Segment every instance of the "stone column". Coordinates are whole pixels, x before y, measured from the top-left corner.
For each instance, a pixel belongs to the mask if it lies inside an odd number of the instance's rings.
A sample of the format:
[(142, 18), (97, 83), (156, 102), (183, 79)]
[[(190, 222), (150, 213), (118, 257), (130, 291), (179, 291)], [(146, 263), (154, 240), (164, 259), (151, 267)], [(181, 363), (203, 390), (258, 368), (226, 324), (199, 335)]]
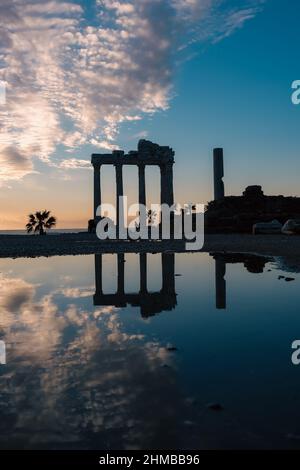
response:
[(94, 163), (94, 211), (94, 220), (96, 220), (96, 212), (99, 205), (101, 205), (101, 176), (100, 172), (101, 166), (100, 164), (96, 164)]
[(223, 180), (224, 174), (223, 153), (223, 149), (221, 148), (215, 148), (213, 152), (214, 172), (214, 200), (218, 200), (224, 198), (225, 193), (224, 190), (224, 185)]
[(160, 196), (161, 206), (164, 202), (165, 204), (165, 185), (164, 187), (165, 181), (165, 169), (164, 165), (159, 165), (160, 173)]
[(139, 164), (138, 168), (139, 186), (139, 204), (145, 205), (146, 207), (146, 195), (145, 176), (145, 165), (143, 164)]
[(161, 204), (165, 203), (169, 205), (170, 206), (174, 204), (174, 200), (173, 177), (173, 163), (166, 163), (168, 164), (160, 165), (161, 181)]
[[(161, 204), (167, 204), (170, 208), (174, 203), (173, 177), (173, 163), (168, 163), (160, 165), (161, 179)], [(171, 219), (170, 220), (170, 238), (173, 239), (174, 237), (174, 215), (173, 211), (170, 215)], [(162, 238), (162, 225), (160, 228), (160, 235)]]
[(123, 168), (122, 164), (116, 164), (115, 169), (116, 167), (116, 214), (117, 218), (116, 222), (117, 228), (117, 234), (118, 238), (121, 230), (123, 229), (120, 227), (124, 225), (124, 221), (120, 219), (120, 200), (119, 198), (123, 196)]
[(144, 294), (147, 293), (147, 254), (145, 253), (140, 253), (140, 293)]
[[(139, 190), (139, 205), (146, 207), (146, 196), (145, 175), (145, 164), (139, 164), (138, 167)], [(146, 227), (147, 223), (147, 211), (146, 209), (144, 210), (140, 210), (139, 217), (140, 231), (142, 231), (145, 225)]]

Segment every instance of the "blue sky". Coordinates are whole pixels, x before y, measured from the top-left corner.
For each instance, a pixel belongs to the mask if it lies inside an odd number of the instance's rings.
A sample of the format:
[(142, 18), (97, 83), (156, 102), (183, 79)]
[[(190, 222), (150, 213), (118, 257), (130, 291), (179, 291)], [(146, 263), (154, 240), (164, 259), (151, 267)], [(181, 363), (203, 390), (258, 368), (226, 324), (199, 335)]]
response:
[[(247, 184), (261, 184), (267, 194), (299, 195), (299, 135), (300, 107), (291, 103), (291, 82), (300, 78), (299, 43), (299, 21), (300, 5), (293, 0), (168, 0), (114, 1), (64, 2), (45, 2), (41, 7), (36, 0), (4, 0), (0, 10), (0, 79), (7, 84), (7, 107), (0, 109), (1, 138), (0, 143), (0, 189), (2, 196), (0, 203), (0, 229), (21, 227), (28, 212), (39, 209), (38, 204), (53, 210), (58, 217), (60, 227), (84, 226), (92, 211), (92, 174), (89, 168), (90, 153), (119, 147), (128, 150), (136, 148), (138, 139), (144, 136), (163, 145), (171, 145), (176, 152), (175, 179), (176, 201), (206, 203), (212, 197), (212, 148), (222, 146), (225, 153), (225, 190), (227, 194), (240, 194)], [(159, 190), (158, 172), (151, 171), (146, 175), (149, 186), (149, 199), (157, 201)], [(114, 198), (113, 175), (108, 169), (103, 178), (103, 190), (108, 203)], [(135, 199), (137, 187), (134, 171), (128, 169), (126, 186), (131, 201)], [(25, 70), (27, 79), (22, 81)]]
[[(292, 1), (273, 0), (265, 3), (263, 11), (233, 35), (218, 43), (203, 48), (197, 44), (194, 48), (197, 57), (183, 65), (176, 78), (176, 96), (172, 101), (170, 110), (147, 122), (149, 137), (172, 144), (176, 150), (176, 186), (181, 197), (196, 194), (199, 199), (205, 201), (212, 195), (211, 178), (211, 155), (213, 147), (225, 147), (225, 188), (227, 194), (240, 194), (247, 184), (262, 184), (267, 194), (299, 195), (300, 153), (300, 108), (291, 103), (291, 82), (300, 76), (299, 31), (300, 4)], [(188, 183), (181, 186), (184, 174)], [(123, 137), (126, 146), (126, 130)]]

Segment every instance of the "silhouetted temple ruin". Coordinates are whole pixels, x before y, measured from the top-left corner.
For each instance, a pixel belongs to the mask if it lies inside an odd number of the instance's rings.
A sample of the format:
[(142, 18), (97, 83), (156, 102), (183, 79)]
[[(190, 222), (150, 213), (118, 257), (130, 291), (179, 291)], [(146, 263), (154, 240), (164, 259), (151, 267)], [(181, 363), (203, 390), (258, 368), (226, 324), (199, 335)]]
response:
[(252, 232), (252, 228), (255, 223), (262, 222), (270, 222), (277, 219), (282, 225), (289, 219), (300, 219), (300, 197), (287, 197), (282, 195), (276, 196), (268, 196), (263, 193), (262, 187), (258, 185), (248, 186), (241, 196), (225, 196), (223, 181), (224, 172), (223, 163), (223, 149), (215, 149), (213, 154), (214, 176), (214, 200), (207, 204), (205, 219), (205, 224), (206, 232), (219, 232), (226, 233), (239, 232), (243, 233)]
[(123, 167), (126, 165), (133, 165), (138, 167), (139, 204), (146, 206), (146, 191), (145, 168), (147, 165), (152, 166), (158, 166), (160, 170), (161, 182), (161, 204), (173, 205), (174, 201), (173, 178), (174, 151), (169, 146), (161, 146), (146, 140), (140, 140), (138, 144), (138, 151), (131, 151), (127, 154), (122, 151), (113, 151), (112, 154), (93, 154), (91, 159), (94, 170), (94, 220), (97, 221), (97, 210), (101, 203), (101, 167), (104, 165), (111, 165), (115, 167), (116, 177), (116, 203), (117, 221), (120, 221), (120, 197), (124, 195), (123, 188)]
[[(260, 222), (270, 222), (277, 219), (282, 225), (289, 219), (300, 219), (300, 198), (296, 197), (274, 196), (268, 196), (263, 193), (262, 187), (258, 185), (248, 186), (241, 196), (225, 196), (225, 192), (223, 179), (224, 175), (224, 161), (222, 148), (217, 148), (213, 150), (214, 192), (214, 200), (207, 204), (205, 216), (205, 233), (215, 233), (252, 232), (253, 225)], [(92, 154), (92, 164), (94, 168), (94, 218), (91, 222), (90, 232), (101, 215), (96, 211), (101, 204), (101, 169), (103, 165), (111, 165), (115, 167), (116, 187), (116, 211), (117, 221), (123, 220), (120, 216), (120, 197), (124, 195), (123, 186), (123, 169), (125, 165), (137, 166), (138, 172), (139, 204), (146, 207), (146, 188), (145, 169), (147, 165), (159, 167), (161, 179), (161, 204), (174, 205), (174, 199), (173, 179), (174, 151), (169, 146), (161, 146), (146, 140), (139, 140), (137, 151), (131, 151), (127, 154), (120, 150), (114, 151), (110, 154)], [(171, 237), (173, 232), (174, 215), (171, 217)]]

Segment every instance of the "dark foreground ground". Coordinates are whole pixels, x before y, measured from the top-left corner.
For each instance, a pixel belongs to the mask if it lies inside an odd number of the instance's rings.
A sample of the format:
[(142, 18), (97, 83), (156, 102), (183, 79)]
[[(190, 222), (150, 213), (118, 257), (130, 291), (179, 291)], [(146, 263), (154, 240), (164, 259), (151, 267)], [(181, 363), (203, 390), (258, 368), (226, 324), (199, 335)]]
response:
[[(153, 252), (153, 253), (165, 251), (176, 252), (181, 252), (185, 251), (185, 243), (182, 241), (157, 241), (153, 242), (149, 241), (101, 241), (94, 235), (86, 233), (80, 233), (76, 234), (62, 234), (42, 236), (32, 235), (0, 235), (0, 258), (6, 258), (29, 257), (67, 255), (105, 253), (128, 252)], [(228, 234), (210, 234), (205, 237), (205, 244), (201, 251), (208, 252), (223, 252), (256, 253), (266, 255), (279, 255), (300, 256), (300, 236), (272, 235)]]

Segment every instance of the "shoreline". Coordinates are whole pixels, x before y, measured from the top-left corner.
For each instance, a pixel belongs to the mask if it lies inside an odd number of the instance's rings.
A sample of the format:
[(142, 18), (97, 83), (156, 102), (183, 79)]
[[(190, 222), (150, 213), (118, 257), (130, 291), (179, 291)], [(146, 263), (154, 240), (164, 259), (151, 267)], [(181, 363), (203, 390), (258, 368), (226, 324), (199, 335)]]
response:
[(136, 253), (147, 252), (152, 253), (171, 252), (180, 253), (209, 252), (250, 253), (267, 256), (300, 256), (300, 236), (272, 235), (232, 234), (206, 234), (204, 246), (200, 251), (185, 251), (185, 242), (181, 240), (149, 241), (121, 241), (115, 240), (100, 241), (95, 235), (81, 232), (77, 233), (54, 234), (41, 237), (37, 235), (0, 235), (0, 258), (28, 258), (57, 256), (119, 253)]

